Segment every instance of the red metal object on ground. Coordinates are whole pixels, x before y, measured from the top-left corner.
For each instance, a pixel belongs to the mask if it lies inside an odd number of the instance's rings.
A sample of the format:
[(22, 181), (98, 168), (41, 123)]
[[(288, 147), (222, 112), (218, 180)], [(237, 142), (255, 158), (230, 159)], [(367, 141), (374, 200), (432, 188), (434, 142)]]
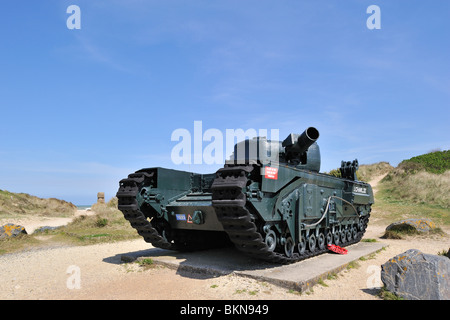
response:
[(331, 251), (339, 254), (347, 254), (348, 252), (348, 250), (339, 246), (331, 244), (327, 244), (327, 248)]

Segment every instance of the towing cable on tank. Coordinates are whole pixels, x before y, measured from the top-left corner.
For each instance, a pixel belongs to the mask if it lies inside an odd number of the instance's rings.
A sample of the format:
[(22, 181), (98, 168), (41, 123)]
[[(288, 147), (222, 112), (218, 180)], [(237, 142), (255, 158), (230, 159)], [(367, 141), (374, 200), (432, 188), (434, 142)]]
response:
[(323, 214), (321, 218), (316, 222), (312, 224), (303, 224), (303, 226), (308, 227), (313, 227), (320, 223), (324, 218), (328, 212), (330, 202), (331, 198), (335, 198), (344, 202), (350, 205), (358, 216), (360, 217), (361, 216), (357, 211), (353, 204), (346, 200), (340, 197), (336, 196), (329, 196), (328, 200), (327, 201), (326, 209)]

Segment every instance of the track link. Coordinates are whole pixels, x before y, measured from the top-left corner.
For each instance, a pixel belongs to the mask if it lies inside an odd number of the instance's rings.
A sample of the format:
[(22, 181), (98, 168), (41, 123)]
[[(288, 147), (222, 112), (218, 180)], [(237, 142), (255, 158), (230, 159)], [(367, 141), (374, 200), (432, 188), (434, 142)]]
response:
[[(255, 218), (247, 208), (246, 196), (243, 189), (247, 185), (248, 177), (254, 169), (254, 165), (246, 166), (228, 166), (217, 171), (217, 176), (212, 185), (212, 204), (218, 217), (230, 239), (239, 250), (252, 257), (274, 263), (289, 264), (327, 252), (326, 248), (321, 250), (317, 248), (313, 253), (307, 250), (302, 254), (296, 253), (289, 257), (282, 253), (271, 251), (265, 242), (255, 223)], [(347, 246), (360, 241), (364, 233), (365, 227), (363, 231), (359, 231), (357, 235), (354, 239), (340, 246)]]

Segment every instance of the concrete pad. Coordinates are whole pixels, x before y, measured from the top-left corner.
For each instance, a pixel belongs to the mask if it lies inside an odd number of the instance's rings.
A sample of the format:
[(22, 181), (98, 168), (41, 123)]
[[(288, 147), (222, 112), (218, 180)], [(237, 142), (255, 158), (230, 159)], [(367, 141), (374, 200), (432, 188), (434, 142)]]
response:
[(131, 253), (123, 254), (121, 258), (125, 261), (139, 260), (149, 258), (155, 263), (177, 270), (179, 274), (194, 273), (206, 277), (215, 277), (230, 274), (255, 279), (302, 292), (316, 284), (320, 279), (324, 279), (330, 274), (336, 273), (346, 268), (348, 264), (362, 257), (374, 253), (383, 247), (382, 243), (360, 242), (346, 247), (348, 254), (342, 255), (329, 252), (289, 265), (281, 265), (264, 262), (248, 257), (232, 247), (220, 249), (191, 252), (178, 252), (165, 250), (157, 248)]

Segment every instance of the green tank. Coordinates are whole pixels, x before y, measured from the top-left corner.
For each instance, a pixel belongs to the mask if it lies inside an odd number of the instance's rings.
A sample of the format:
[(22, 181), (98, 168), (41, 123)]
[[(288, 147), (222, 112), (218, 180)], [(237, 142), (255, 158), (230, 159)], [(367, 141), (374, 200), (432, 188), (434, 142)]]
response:
[(309, 127), (301, 135), (291, 134), (283, 141), (272, 141), (262, 137), (245, 140), (236, 144), (232, 155), (222, 168), (211, 174), (200, 174), (157, 167), (139, 170), (120, 181), (117, 195), (120, 209), (130, 223), (145, 240), (156, 247), (172, 250), (197, 250), (217, 247), (232, 243), (237, 249), (253, 257), (274, 263), (291, 263), (326, 252), (328, 244), (346, 246), (360, 241), (367, 227), (372, 204), (374, 200), (371, 185), (357, 180), (358, 161), (342, 161), (340, 169), (341, 177), (320, 173), (320, 151), (316, 141), (320, 137), (317, 128)]

